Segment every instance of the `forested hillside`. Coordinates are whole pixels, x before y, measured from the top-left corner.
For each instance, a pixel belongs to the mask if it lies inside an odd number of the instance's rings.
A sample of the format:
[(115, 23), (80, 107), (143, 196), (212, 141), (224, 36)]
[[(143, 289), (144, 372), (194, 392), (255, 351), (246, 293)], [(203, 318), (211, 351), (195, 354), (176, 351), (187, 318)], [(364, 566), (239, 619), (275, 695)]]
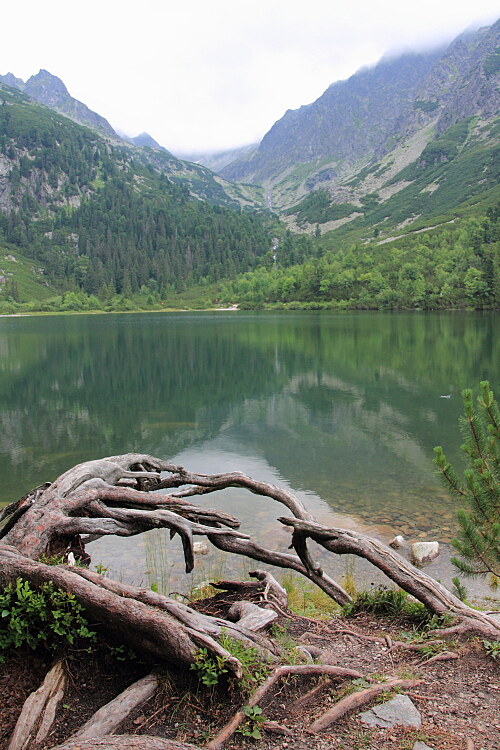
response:
[[(109, 297), (116, 293), (129, 296), (149, 284), (152, 290), (161, 294), (168, 289), (178, 289), (190, 284), (226, 277), (252, 268), (270, 248), (270, 239), (264, 218), (255, 213), (243, 213), (237, 206), (232, 210), (192, 198), (188, 184), (171, 180), (161, 168), (161, 159), (170, 157), (158, 151), (158, 167), (128, 148), (111, 144), (97, 133), (37, 104), (13, 89), (1, 88), (0, 96), (0, 242), (5, 248), (5, 256), (16, 257), (16, 252), (34, 261), (39, 280), (53, 289), (82, 290), (87, 293)], [(16, 301), (24, 300), (11, 271), (5, 271), (0, 260), (0, 294)]]
[(262, 267), (226, 284), (222, 298), (238, 302), (245, 308), (264, 307), (296, 309), (405, 309), (494, 308), (500, 306), (500, 204), (489, 209), (485, 217), (465, 220), (456, 227), (452, 224), (431, 232), (406, 236), (390, 243), (373, 241), (368, 244), (329, 249), (327, 239), (287, 236), (276, 253), (276, 262), (269, 267)]
[(145, 133), (127, 142), (105, 130), (101, 117), (70, 96), (61, 80), (44, 70), (25, 83), (11, 74), (0, 78), (0, 312), (27, 310), (149, 309), (172, 306), (204, 307), (228, 303), (249, 307), (395, 309), (494, 308), (500, 306), (498, 92), (500, 21), (490, 27), (462, 35), (446, 49), (391, 58), (331, 86), (315, 103), (286, 114), (267, 134), (260, 145), (218, 155), (212, 161), (220, 166), (237, 153), (239, 160), (223, 168), (224, 174), (252, 180), (254, 185), (229, 183), (200, 164), (184, 162), (162, 148)]

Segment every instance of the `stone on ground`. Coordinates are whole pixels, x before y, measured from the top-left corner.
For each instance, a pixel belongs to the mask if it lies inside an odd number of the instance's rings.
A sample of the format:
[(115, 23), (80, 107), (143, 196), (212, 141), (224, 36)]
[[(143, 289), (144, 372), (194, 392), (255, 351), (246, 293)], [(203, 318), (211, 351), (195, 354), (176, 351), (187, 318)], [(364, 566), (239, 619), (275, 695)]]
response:
[(405, 695), (399, 695), (394, 698), (384, 703), (375, 706), (371, 709), (359, 714), (360, 719), (365, 725), (386, 728), (391, 728), (395, 726), (411, 726), (417, 728), (421, 727), (421, 717), (419, 712), (409, 697)]

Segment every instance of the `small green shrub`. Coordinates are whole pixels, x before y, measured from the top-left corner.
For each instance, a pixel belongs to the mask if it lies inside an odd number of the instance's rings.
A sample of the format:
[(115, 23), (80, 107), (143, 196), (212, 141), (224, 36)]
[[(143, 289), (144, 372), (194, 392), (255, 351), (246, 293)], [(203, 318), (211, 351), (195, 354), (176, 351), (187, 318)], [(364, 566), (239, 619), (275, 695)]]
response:
[(265, 680), (269, 672), (269, 667), (263, 660), (257, 649), (252, 647), (247, 647), (240, 641), (223, 634), (219, 640), (221, 646), (231, 653), (235, 657), (239, 660), (242, 666), (243, 674), (239, 684), (245, 694)]
[(207, 687), (211, 687), (218, 684), (222, 675), (228, 671), (225, 665), (224, 658), (210, 654), (206, 648), (200, 647), (194, 658), (194, 662), (190, 665), (190, 669), (196, 671), (200, 681)]
[(495, 660), (500, 659), (500, 641), (491, 641), (483, 640), (483, 645), (487, 654)]
[(252, 707), (248, 705), (243, 708), (246, 719), (237, 730), (237, 732), (245, 736), (255, 739), (262, 739), (261, 726), (267, 719), (258, 705)]
[[(0, 593), (0, 652), (28, 645), (32, 650), (42, 645), (52, 651), (66, 645), (73, 645), (77, 638), (94, 639), (96, 634), (89, 629), (88, 622), (83, 614), (83, 608), (77, 601), (74, 595), (56, 587), (52, 582), (45, 583), (38, 589), (34, 589), (28, 581), (18, 578), (15, 582), (7, 585)], [(4, 658), (0, 653), (0, 661)]]
[(378, 586), (370, 590), (363, 591), (357, 594), (353, 601), (343, 605), (343, 612), (348, 615), (363, 612), (367, 612), (372, 614), (397, 618), (402, 618), (409, 621), (417, 627), (426, 628), (439, 625), (443, 618), (436, 618), (424, 605), (410, 597), (406, 592), (400, 589), (394, 589), (383, 586)]

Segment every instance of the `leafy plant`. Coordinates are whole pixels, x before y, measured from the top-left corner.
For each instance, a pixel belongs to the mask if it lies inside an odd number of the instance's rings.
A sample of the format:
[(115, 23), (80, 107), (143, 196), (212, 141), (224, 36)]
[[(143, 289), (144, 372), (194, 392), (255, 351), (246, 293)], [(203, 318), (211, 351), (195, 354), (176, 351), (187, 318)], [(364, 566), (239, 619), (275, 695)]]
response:
[(459, 478), (448, 461), (441, 446), (435, 448), (435, 463), (446, 485), (469, 508), (459, 510), (458, 515), (460, 530), (457, 538), (452, 540), (452, 544), (459, 554), (451, 559), (461, 573), (467, 576), (488, 576), (494, 586), (500, 577), (500, 412), (488, 381), (481, 381), (481, 391), (475, 407), (471, 388), (462, 392), (464, 403), (464, 415), (460, 420), (460, 427), (465, 439), (462, 449), (466, 456), (467, 466), (463, 473), (463, 479)]
[(261, 726), (267, 719), (262, 710), (258, 705), (252, 707), (248, 705), (243, 708), (246, 719), (237, 730), (238, 733), (256, 739), (262, 739)]
[(483, 640), (483, 645), (487, 654), (492, 658), (496, 660), (500, 658), (500, 641), (491, 641)]
[(57, 587), (51, 582), (45, 583), (38, 589), (34, 589), (28, 581), (18, 578), (15, 582), (7, 585), (0, 594), (0, 649), (4, 651), (10, 648), (18, 648), (27, 644), (32, 650), (41, 645), (53, 651), (63, 645), (72, 645), (77, 638), (94, 639), (96, 633), (89, 629), (88, 622), (83, 613), (83, 608), (77, 601), (75, 596)]
[(239, 684), (243, 692), (248, 692), (257, 685), (264, 681), (269, 672), (269, 667), (263, 660), (257, 649), (252, 647), (246, 647), (242, 642), (223, 634), (219, 640), (221, 646), (231, 653), (235, 657), (241, 662), (243, 674)]
[(390, 588), (383, 586), (379, 586), (360, 592), (352, 601), (343, 606), (344, 613), (348, 615), (360, 612), (368, 612), (372, 614), (397, 618), (402, 618), (409, 621), (417, 628), (432, 628), (444, 623), (444, 617), (434, 615), (422, 604), (411, 597), (404, 590)]
[(110, 649), (111, 656), (117, 661), (123, 662), (128, 661), (137, 661), (137, 655), (133, 650), (122, 644), (123, 645), (112, 646)]
[(211, 655), (206, 648), (200, 647), (197, 652), (194, 658), (194, 662), (190, 665), (190, 669), (196, 671), (199, 679), (205, 686), (210, 687), (214, 686), (218, 684), (222, 675), (228, 672), (223, 657)]

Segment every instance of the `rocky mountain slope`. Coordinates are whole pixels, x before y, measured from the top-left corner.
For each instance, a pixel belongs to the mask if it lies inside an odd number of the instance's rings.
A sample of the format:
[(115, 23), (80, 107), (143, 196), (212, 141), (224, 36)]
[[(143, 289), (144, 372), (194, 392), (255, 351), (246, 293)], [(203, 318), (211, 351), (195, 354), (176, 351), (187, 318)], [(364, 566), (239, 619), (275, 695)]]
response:
[[(0, 293), (17, 274), (19, 257), (30, 258), (38, 276), (43, 275), (55, 289), (81, 288), (89, 294), (119, 292), (126, 295), (137, 292), (151, 281), (155, 290), (220, 277), (232, 269), (233, 273), (252, 267), (271, 247), (263, 216), (241, 212), (238, 202), (228, 197), (215, 176), (203, 167), (182, 162), (163, 150), (112, 142), (94, 129), (84, 127), (40, 104), (15, 88), (0, 84), (0, 247), (6, 260), (11, 256), (9, 269), (1, 267)], [(196, 199), (190, 183), (197, 182), (197, 193), (206, 196), (205, 202)], [(13, 287), (8, 295), (15, 298)]]
[(148, 134), (144, 132), (133, 138), (123, 137), (115, 132), (107, 120), (70, 95), (61, 79), (43, 69), (25, 82), (10, 73), (0, 77), (0, 83), (18, 90), (31, 99), (40, 103), (80, 124), (91, 128), (110, 140), (115, 145), (133, 149), (133, 157), (153, 164), (154, 168), (159, 168), (175, 180), (187, 185), (192, 195), (209, 202), (230, 207), (259, 207), (258, 191), (247, 187), (239, 187), (218, 176), (201, 164), (194, 164), (176, 158)]
[(343, 162), (353, 163), (378, 149), (393, 130), (404, 112), (409, 108), (419, 84), (436, 59), (436, 53), (410, 54), (394, 60), (384, 60), (373, 68), (360, 71), (348, 80), (332, 84), (318, 100), (295, 111), (289, 110), (271, 129), (264, 137), (256, 153), (248, 162), (242, 161), (224, 168), (223, 174), (232, 179), (246, 179), (252, 181), (266, 181), (299, 164), (335, 158), (337, 171), (341, 170)]
[(32, 76), (25, 82), (10, 73), (0, 77), (0, 81), (8, 85), (16, 88), (37, 101), (67, 116), (79, 123), (91, 127), (112, 138), (119, 139), (119, 137), (106, 119), (89, 108), (83, 103), (71, 96), (62, 80), (42, 68), (37, 74)]
[[(286, 113), (268, 132), (255, 152), (224, 167), (220, 172), (228, 179), (259, 183), (264, 186), (269, 203), (276, 209), (289, 209), (303, 223), (314, 214), (312, 221), (318, 221), (317, 211), (309, 212), (307, 201), (324, 206), (319, 221), (331, 229), (365, 215), (367, 210), (383, 204), (419, 178), (419, 194), (428, 192), (427, 199), (447, 181), (449, 186), (465, 170), (469, 181), (456, 190), (453, 199), (457, 204), (482, 189), (489, 190), (498, 176), (495, 169), (497, 136), (496, 120), (500, 102), (498, 82), (500, 38), (500, 21), (492, 26), (461, 35), (445, 49), (383, 60), (373, 68), (361, 70), (346, 81), (335, 83), (314, 103)], [(406, 214), (400, 221), (426, 211), (415, 211), (410, 202), (415, 196), (407, 193)]]

